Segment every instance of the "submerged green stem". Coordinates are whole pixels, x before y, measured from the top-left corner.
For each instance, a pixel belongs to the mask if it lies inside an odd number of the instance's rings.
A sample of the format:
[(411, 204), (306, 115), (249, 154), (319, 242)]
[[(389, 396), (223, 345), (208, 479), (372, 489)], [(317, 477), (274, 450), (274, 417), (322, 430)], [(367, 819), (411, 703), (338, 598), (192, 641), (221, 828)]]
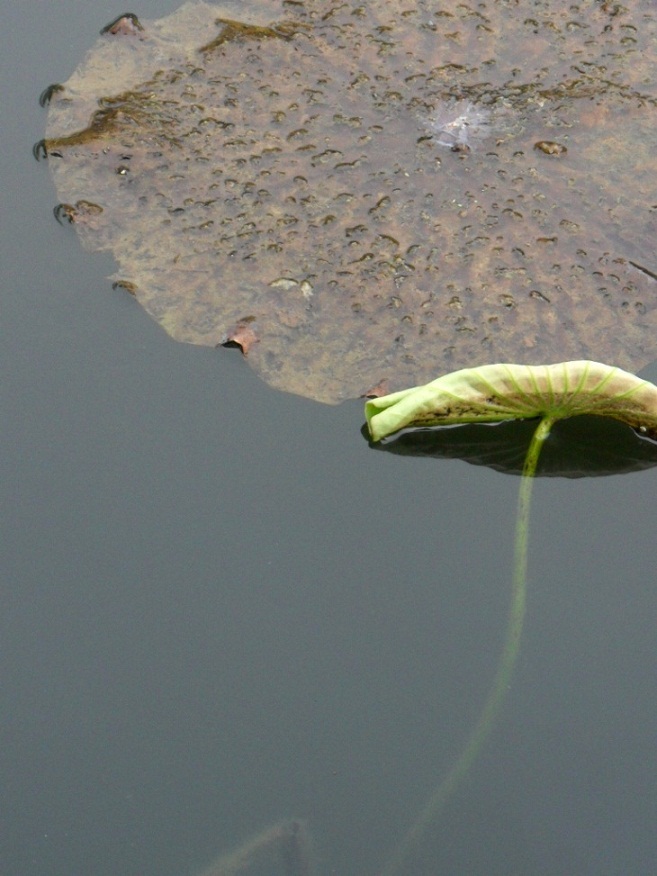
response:
[(541, 449), (551, 430), (555, 418), (543, 417), (534, 432), (525, 458), (519, 492), (515, 532), (512, 592), (505, 642), (493, 683), (479, 718), (462, 752), (447, 774), (441, 781), (409, 830), (381, 872), (380, 876), (396, 876), (414, 851), (429, 827), (437, 820), (447, 801), (461, 784), (490, 734), (508, 689), (519, 651), (526, 606), (526, 581), (530, 509), (533, 484)]

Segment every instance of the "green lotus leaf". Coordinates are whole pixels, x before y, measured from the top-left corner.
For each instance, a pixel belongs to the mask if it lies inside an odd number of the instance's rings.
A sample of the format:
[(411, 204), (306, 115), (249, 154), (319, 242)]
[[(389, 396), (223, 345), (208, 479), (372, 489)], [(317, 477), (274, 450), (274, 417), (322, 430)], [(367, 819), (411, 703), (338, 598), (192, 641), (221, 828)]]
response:
[(610, 417), (623, 422), (647, 434), (657, 434), (657, 386), (619, 368), (587, 360), (581, 360), (547, 365), (533, 366), (510, 364), (495, 364), (451, 372), (427, 384), (369, 400), (365, 404), (365, 414), (372, 441), (378, 441), (404, 428), (494, 422), (517, 419), (542, 418), (551, 422), (576, 415), (591, 414)]

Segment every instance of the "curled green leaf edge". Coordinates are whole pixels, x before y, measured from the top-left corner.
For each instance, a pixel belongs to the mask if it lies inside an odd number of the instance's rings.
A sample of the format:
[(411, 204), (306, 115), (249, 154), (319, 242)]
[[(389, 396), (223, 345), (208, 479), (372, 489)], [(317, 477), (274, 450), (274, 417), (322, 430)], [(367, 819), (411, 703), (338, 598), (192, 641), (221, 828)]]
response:
[(647, 434), (657, 435), (657, 386), (617, 367), (589, 360), (579, 360), (546, 365), (491, 364), (448, 373), (427, 384), (366, 401), (365, 415), (371, 439), (376, 442), (405, 428), (496, 422), (515, 419), (543, 418), (552, 422), (577, 415), (590, 414), (614, 418)]

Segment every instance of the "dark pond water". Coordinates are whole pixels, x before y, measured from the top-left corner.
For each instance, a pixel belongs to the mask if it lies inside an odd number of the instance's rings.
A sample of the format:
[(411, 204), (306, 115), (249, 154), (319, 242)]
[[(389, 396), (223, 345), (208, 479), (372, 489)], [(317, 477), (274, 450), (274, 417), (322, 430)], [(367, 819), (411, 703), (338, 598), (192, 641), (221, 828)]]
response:
[[(36, 100), (44, 85), (67, 77), (102, 25), (121, 11), (97, 0), (2, 2), (2, 322), (2, 625), (0, 772), (3, 804), (0, 872), (4, 875), (178, 876), (200, 873), (215, 856), (288, 817), (303, 819), (313, 835), (321, 874), (374, 876), (462, 745), (482, 706), (503, 641), (509, 599), (517, 478), (459, 461), (400, 456), (371, 450), (361, 436), (362, 403), (328, 407), (269, 390), (233, 352), (176, 345), (126, 296), (112, 292), (105, 277), (114, 270), (108, 258), (83, 254), (73, 233), (52, 219), (54, 195), (46, 167), (33, 162), (31, 144), (43, 134), (44, 115)], [(580, 480), (542, 479), (536, 485), (531, 537), (528, 612), (520, 659), (499, 724), (408, 873), (476, 876), (652, 874), (657, 853), (657, 596), (654, 555), (657, 470)], [(175, 9), (178, 0), (143, 0), (136, 12), (154, 18)], [(287, 872), (273, 862), (256, 871), (271, 876)]]

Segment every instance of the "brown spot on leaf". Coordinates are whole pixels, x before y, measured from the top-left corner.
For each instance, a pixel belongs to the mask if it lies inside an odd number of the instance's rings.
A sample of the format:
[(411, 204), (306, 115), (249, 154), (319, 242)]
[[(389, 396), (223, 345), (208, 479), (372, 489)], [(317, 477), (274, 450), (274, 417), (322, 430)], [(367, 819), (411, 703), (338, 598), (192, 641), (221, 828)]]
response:
[(134, 36), (141, 34), (144, 30), (137, 16), (133, 13), (124, 13), (102, 28), (100, 32), (102, 34)]
[(383, 378), (380, 382), (366, 392), (362, 394), (361, 398), (378, 398), (386, 395), (390, 393), (389, 381)]
[(534, 148), (548, 155), (554, 156), (558, 156), (566, 153), (568, 148), (564, 145), (553, 141), (539, 141), (534, 144)]
[(236, 346), (240, 348), (244, 356), (247, 356), (253, 345), (258, 343), (260, 339), (257, 335), (253, 325), (255, 317), (245, 317), (236, 324), (227, 334), (225, 338), (221, 343), (222, 346)]
[(137, 288), (136, 284), (126, 280), (117, 280), (112, 283), (113, 290), (121, 290), (126, 292), (132, 296), (136, 296), (137, 292)]
[(61, 203), (56, 206), (53, 211), (56, 219), (61, 225), (65, 222), (78, 224), (85, 223), (92, 226), (94, 220), (104, 212), (101, 206), (86, 200), (82, 199), (73, 204)]

